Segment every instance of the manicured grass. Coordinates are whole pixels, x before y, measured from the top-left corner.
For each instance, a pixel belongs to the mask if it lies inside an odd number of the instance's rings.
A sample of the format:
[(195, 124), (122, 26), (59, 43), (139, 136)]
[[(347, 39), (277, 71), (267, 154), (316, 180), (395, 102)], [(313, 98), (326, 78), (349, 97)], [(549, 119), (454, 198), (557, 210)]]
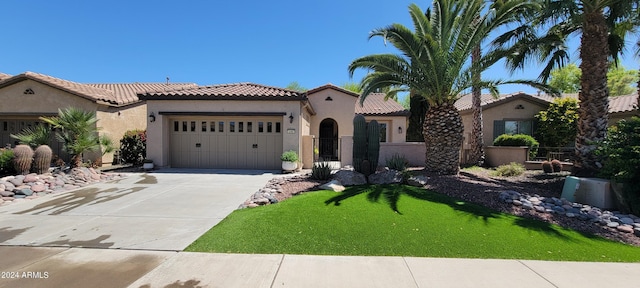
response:
[(395, 255), (429, 257), (519, 259), (581, 261), (640, 262), (640, 248), (613, 242), (602, 238), (584, 234), (545, 223), (501, 213), (476, 205), (467, 203), (415, 187), (396, 185), (370, 185), (350, 188), (341, 193), (322, 191), (303, 194), (278, 204), (236, 211), (189, 246), (186, 251), (233, 253), (274, 253), (328, 255)]

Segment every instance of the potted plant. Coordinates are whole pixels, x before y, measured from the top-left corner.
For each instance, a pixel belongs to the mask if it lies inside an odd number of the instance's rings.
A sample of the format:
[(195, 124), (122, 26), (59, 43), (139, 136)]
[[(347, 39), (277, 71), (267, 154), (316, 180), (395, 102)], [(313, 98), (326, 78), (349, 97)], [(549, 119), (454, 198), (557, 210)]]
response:
[(285, 152), (281, 155), (282, 165), (282, 170), (287, 171), (292, 171), (296, 170), (297, 167), (297, 163), (299, 159), (298, 155), (295, 151), (291, 150)]
[(154, 168), (154, 165), (153, 160), (149, 159), (144, 159), (143, 162), (143, 169), (148, 170), (150, 170)]

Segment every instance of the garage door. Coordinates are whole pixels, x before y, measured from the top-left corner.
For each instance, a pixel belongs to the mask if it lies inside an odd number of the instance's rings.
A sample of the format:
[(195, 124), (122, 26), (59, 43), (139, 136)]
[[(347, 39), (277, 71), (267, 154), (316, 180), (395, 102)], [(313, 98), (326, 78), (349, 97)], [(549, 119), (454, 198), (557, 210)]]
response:
[(281, 169), (280, 156), (282, 152), (282, 126), (281, 117), (263, 117), (259, 118), (247, 117), (197, 117), (172, 119), (170, 126), (170, 162), (172, 167), (195, 168), (261, 169)]

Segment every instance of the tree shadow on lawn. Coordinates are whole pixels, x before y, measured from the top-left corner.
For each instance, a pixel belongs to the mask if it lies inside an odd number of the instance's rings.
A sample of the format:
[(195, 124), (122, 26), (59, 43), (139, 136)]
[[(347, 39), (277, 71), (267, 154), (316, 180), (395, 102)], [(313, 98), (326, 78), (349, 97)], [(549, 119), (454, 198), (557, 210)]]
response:
[[(444, 204), (455, 210), (483, 220), (487, 225), (490, 218), (496, 219), (503, 217), (503, 213), (475, 204), (467, 202), (421, 188), (403, 185), (391, 184), (387, 185), (371, 185), (353, 186), (348, 188), (340, 194), (329, 199), (324, 202), (327, 205), (333, 204), (339, 207), (342, 201), (365, 193), (367, 198), (370, 202), (377, 203), (382, 197), (387, 203), (392, 211), (402, 215), (398, 208), (398, 202), (402, 195), (434, 203)], [(555, 227), (550, 223), (540, 220), (518, 217), (513, 221), (513, 225), (554, 236), (568, 241), (572, 239), (559, 231), (560, 227)], [(599, 237), (586, 233), (580, 233), (587, 238), (597, 238)]]

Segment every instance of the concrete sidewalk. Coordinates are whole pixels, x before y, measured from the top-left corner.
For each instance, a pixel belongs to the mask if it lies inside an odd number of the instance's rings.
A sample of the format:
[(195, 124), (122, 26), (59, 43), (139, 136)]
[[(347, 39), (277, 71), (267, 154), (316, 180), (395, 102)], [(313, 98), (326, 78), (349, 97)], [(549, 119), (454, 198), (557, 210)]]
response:
[(398, 257), (369, 257), (335, 256), (226, 254), (103, 249), (0, 246), (0, 269), (2, 273), (0, 287), (137, 287), (369, 287), (578, 287), (582, 288), (623, 287), (636, 287), (640, 281), (640, 263), (600, 263), (465, 259)]

